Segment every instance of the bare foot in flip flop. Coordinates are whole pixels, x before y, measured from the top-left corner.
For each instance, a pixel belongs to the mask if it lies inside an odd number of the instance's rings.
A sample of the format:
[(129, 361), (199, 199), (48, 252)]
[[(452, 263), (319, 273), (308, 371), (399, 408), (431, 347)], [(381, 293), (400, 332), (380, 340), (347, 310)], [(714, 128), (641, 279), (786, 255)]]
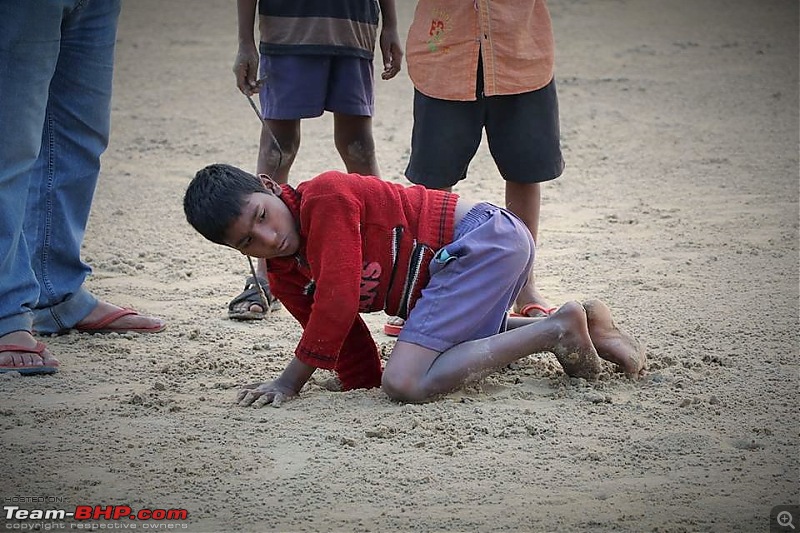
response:
[(557, 307), (552, 307), (545, 305), (534, 303), (530, 303), (525, 305), (524, 305), (511, 315), (513, 316), (535, 318), (546, 317), (550, 315), (558, 309)]
[(231, 301), (228, 306), (228, 314), (229, 318), (237, 320), (260, 320), (265, 318), (270, 312), (279, 310), (281, 306), (280, 302), (272, 295), (267, 280), (260, 276), (258, 277), (258, 281), (266, 297), (268, 310), (266, 309), (261, 294), (254, 278), (251, 276), (246, 279), (244, 290)]
[(626, 375), (636, 378), (644, 375), (646, 367), (646, 360), (644, 348), (640, 342), (631, 335), (617, 328), (613, 320), (610, 309), (600, 300), (590, 300), (583, 303), (587, 315), (588, 327), (592, 341), (600, 357), (618, 365)]
[(389, 317), (383, 327), (384, 333), (389, 336), (398, 337), (403, 328), (405, 323), (405, 320), (397, 316), (393, 316)]
[(37, 342), (28, 331), (15, 331), (0, 337), (0, 373), (17, 372), (24, 375), (49, 374), (58, 372), (59, 362), (41, 342)]
[[(550, 315), (556, 311), (557, 307), (552, 307), (540, 293), (535, 289), (531, 289), (529, 283), (520, 293), (517, 298), (512, 316), (531, 317), (545, 317)], [(520, 302), (527, 302), (523, 304)]]
[(150, 333), (156, 333), (162, 331), (166, 328), (166, 323), (160, 318), (142, 315), (132, 309), (122, 308), (104, 301), (100, 301), (91, 312), (74, 326), (77, 331), (91, 333), (125, 333), (129, 332)]

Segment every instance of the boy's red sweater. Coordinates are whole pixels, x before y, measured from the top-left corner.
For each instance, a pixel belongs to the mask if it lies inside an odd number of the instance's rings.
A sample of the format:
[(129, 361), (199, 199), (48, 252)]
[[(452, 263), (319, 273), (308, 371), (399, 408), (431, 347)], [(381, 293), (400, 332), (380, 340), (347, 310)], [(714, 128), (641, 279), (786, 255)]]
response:
[(289, 311), (303, 326), (304, 332), (295, 352), (298, 359), (312, 366), (335, 371), (345, 389), (376, 387), (380, 385), (381, 365), (377, 347), (359, 313), (384, 310), (388, 315), (406, 317), (429, 279), (428, 264), (435, 251), (452, 241), (457, 195), (418, 186), (407, 187), (375, 178), (330, 171), (298, 185), (296, 189), (284, 184), (281, 198), (293, 213), (298, 223), (301, 244), (296, 256), (268, 259), (268, 273), (271, 289)]

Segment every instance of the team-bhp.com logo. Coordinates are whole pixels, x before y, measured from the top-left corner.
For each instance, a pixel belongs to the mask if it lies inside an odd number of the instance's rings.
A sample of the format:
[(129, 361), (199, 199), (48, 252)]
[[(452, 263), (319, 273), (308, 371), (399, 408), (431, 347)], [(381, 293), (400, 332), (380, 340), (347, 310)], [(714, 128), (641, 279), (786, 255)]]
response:
[(54, 521), (70, 519), (77, 521), (103, 520), (164, 521), (187, 520), (189, 512), (185, 509), (143, 509), (135, 511), (129, 506), (124, 505), (114, 506), (101, 506), (77, 505), (73, 512), (65, 509), (23, 509), (18, 506), (7, 505), (3, 507), (5, 520), (49, 520)]

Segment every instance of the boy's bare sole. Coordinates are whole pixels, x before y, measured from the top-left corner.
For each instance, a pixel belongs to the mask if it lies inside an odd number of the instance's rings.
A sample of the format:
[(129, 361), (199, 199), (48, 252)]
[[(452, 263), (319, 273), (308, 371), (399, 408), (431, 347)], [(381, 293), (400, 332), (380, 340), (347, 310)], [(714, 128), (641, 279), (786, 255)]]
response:
[(619, 366), (626, 375), (636, 378), (644, 375), (646, 367), (646, 359), (644, 347), (636, 338), (620, 329), (615, 325), (609, 308), (601, 300), (590, 300), (583, 303), (587, 318), (589, 334), (599, 356)]

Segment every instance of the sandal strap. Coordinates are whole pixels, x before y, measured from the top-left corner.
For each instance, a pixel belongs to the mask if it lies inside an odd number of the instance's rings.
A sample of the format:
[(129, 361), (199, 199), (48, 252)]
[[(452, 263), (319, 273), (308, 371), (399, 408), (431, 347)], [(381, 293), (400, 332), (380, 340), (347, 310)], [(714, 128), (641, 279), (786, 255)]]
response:
[(31, 353), (39, 355), (46, 349), (46, 345), (38, 340), (36, 346), (32, 348), (19, 345), (12, 344), (8, 344), (0, 345), (0, 352), (10, 352)]
[(257, 289), (256, 280), (257, 278), (258, 283), (265, 292), (269, 292), (269, 282), (264, 278), (260, 276), (256, 278), (250, 276), (246, 278), (244, 290)]
[[(243, 291), (229, 302), (228, 309), (231, 310), (237, 305), (243, 302), (253, 303), (261, 305), (265, 304), (262, 299), (260, 292), (256, 283), (256, 278), (249, 276), (246, 280), (245, 286)], [(257, 280), (266, 297), (266, 305), (270, 306), (278, 300), (272, 293), (268, 281), (264, 278), (258, 275)]]
[(78, 329), (85, 330), (95, 330), (102, 329), (123, 316), (134, 315), (138, 315), (138, 312), (132, 309), (126, 308), (122, 308), (113, 312), (112, 312), (100, 319), (90, 323), (80, 325)]
[(520, 309), (519, 314), (523, 316), (527, 316), (530, 311), (535, 310), (540, 312), (548, 316), (558, 309), (555, 307), (548, 308), (538, 304), (531, 303), (527, 304)]

